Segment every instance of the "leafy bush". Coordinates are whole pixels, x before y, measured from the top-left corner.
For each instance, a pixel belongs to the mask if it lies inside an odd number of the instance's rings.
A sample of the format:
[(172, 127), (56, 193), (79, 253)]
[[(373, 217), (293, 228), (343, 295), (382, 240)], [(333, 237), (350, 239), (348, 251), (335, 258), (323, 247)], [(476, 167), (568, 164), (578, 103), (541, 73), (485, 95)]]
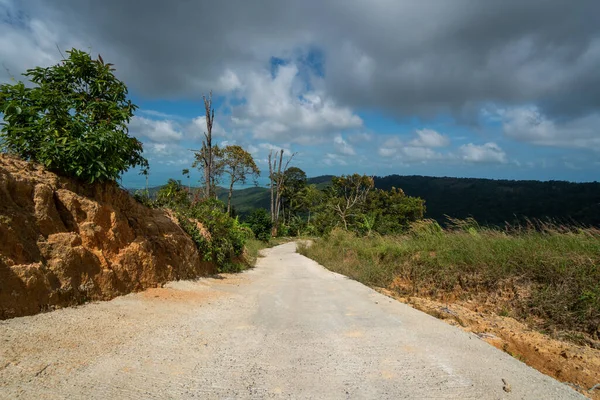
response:
[(315, 230), (321, 234), (326, 234), (337, 227), (363, 235), (369, 235), (376, 233), (384, 235), (403, 233), (407, 231), (411, 223), (422, 219), (425, 212), (425, 202), (419, 198), (408, 196), (400, 189), (394, 187), (387, 191), (373, 188), (373, 181), (371, 177), (355, 174), (350, 176), (334, 177), (332, 181), (333, 185), (322, 191), (321, 199), (311, 203), (310, 211), (314, 212), (311, 216), (310, 222)]
[(150, 196), (148, 190), (136, 190), (133, 196), (136, 201), (147, 207), (152, 208), (156, 207), (155, 203)]
[(190, 198), (189, 193), (186, 187), (181, 184), (181, 182), (173, 179), (169, 179), (168, 183), (159, 190), (157, 194), (157, 198), (156, 202), (158, 206), (161, 206), (170, 208), (189, 207), (190, 203)]
[(0, 146), (6, 151), (14, 153), (27, 160), (33, 160), (56, 172), (90, 182), (116, 180), (128, 169), (135, 166), (148, 167), (148, 162), (142, 155), (142, 143), (128, 135), (128, 124), (136, 107), (128, 98), (126, 85), (114, 76), (112, 65), (104, 62), (100, 56), (95, 61), (85, 52), (72, 49), (68, 58), (57, 65), (45, 68), (41, 67), (30, 69), (25, 73), (33, 85), (29, 87), (22, 82), (0, 85), (0, 110), (4, 115)]
[[(214, 262), (218, 267), (220, 272), (236, 272), (244, 268), (243, 260), (244, 246), (248, 232), (237, 220), (230, 217), (227, 213), (224, 203), (215, 199), (212, 199), (197, 203), (186, 209), (179, 210), (178, 218), (181, 226), (192, 238), (206, 261)], [(210, 240), (204, 237), (195, 225), (188, 220), (192, 218), (198, 220), (210, 234)]]
[(306, 227), (306, 221), (301, 217), (297, 215), (295, 215), (289, 219), (287, 226), (287, 232), (289, 236), (300, 236), (305, 229)]
[(247, 217), (246, 222), (252, 231), (253, 231), (256, 238), (264, 242), (268, 242), (271, 237), (271, 232), (272, 224), (270, 216), (266, 210), (261, 208), (260, 209), (256, 209)]
[(277, 237), (286, 237), (290, 236), (289, 227), (288, 225), (281, 223), (278, 226), (277, 233)]

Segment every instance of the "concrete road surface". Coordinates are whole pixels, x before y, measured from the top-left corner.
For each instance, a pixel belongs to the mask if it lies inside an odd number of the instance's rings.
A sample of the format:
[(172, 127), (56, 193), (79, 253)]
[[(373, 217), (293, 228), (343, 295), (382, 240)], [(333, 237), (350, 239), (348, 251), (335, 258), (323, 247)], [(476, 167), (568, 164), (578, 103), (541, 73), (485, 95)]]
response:
[(114, 300), (0, 322), (0, 398), (55, 399), (165, 399), (169, 398), (236, 399), (288, 398), (293, 399), (412, 399), (439, 398), (466, 399), (560, 399), (583, 398), (568, 387), (542, 374), (469, 334), (380, 294), (356, 282), (329, 271), (295, 252), (295, 243), (290, 243), (268, 250), (255, 269), (239, 275), (230, 275), (223, 279), (204, 279), (194, 282), (174, 282), (163, 288), (125, 296)]

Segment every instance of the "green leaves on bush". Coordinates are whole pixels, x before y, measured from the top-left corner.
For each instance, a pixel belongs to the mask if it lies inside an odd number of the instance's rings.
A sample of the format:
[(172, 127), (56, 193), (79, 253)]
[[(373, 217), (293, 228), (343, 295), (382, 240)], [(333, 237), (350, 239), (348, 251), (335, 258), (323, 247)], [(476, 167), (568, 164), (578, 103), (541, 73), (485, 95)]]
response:
[[(226, 211), (226, 206), (220, 200), (210, 199), (192, 205), (188, 208), (182, 208), (178, 210), (178, 220), (183, 229), (192, 237), (205, 261), (214, 262), (218, 267), (220, 272), (237, 272), (244, 268), (243, 259), (244, 247), (248, 234), (248, 230), (239, 224), (238, 220), (230, 217)], [(190, 219), (199, 221), (209, 234), (209, 238), (205, 237)]]
[(190, 203), (189, 189), (182, 185), (180, 181), (173, 179), (169, 179), (168, 183), (158, 191), (156, 202), (158, 206), (165, 206), (170, 208), (189, 207)]
[(247, 217), (246, 222), (252, 231), (253, 231), (256, 238), (264, 242), (268, 242), (271, 237), (271, 231), (272, 225), (271, 218), (267, 210), (260, 208), (261, 209), (256, 209)]
[(127, 97), (128, 92), (125, 84), (116, 78), (111, 64), (105, 63), (100, 56), (95, 61), (85, 52), (73, 49), (67, 52), (69, 57), (57, 65), (49, 67), (38, 67), (29, 70), (23, 75), (28, 77), (33, 85), (29, 87), (22, 82), (0, 85), (0, 110), (4, 115), (0, 146), (6, 151), (14, 153), (27, 160), (33, 160), (56, 172), (90, 182), (116, 180), (130, 167), (140, 166), (147, 169), (149, 163), (142, 156), (142, 143), (129, 136), (127, 125), (136, 107)]

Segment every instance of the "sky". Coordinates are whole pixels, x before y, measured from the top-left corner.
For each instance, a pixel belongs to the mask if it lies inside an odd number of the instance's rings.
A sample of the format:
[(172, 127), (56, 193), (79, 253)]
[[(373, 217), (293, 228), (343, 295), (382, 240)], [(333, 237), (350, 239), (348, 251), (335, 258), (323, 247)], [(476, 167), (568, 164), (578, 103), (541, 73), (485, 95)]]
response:
[[(221, 145), (239, 144), (250, 152), (263, 172), (268, 170), (266, 158), (270, 150), (284, 149), (287, 156), (296, 153), (291, 164), (304, 169), (308, 176), (357, 173), (382, 176), (391, 174), (516, 179), (598, 181), (600, 161), (600, 2), (596, 0), (514, 0), (492, 1), (468, 0), (233, 0), (212, 1), (194, 0), (0, 0), (0, 83), (37, 65), (50, 66), (61, 60), (60, 52), (76, 47), (115, 65), (117, 76), (127, 84), (132, 100), (140, 107), (129, 126), (130, 134), (144, 142), (144, 154), (150, 163), (149, 185), (161, 185), (169, 178), (184, 179), (181, 169), (190, 168), (194, 157), (190, 149), (200, 148), (205, 125), (202, 97), (212, 91), (215, 106), (214, 141)], [(142, 188), (145, 179), (134, 170), (123, 175), (122, 185)], [(196, 171), (191, 178), (193, 185), (201, 176)]]

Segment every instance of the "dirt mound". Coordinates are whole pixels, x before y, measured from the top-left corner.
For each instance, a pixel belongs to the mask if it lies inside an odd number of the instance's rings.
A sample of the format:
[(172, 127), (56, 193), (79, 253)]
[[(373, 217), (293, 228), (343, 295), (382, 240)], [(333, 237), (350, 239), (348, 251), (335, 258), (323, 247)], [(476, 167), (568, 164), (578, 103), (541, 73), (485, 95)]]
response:
[(166, 212), (147, 208), (138, 203), (125, 191), (114, 184), (85, 185), (49, 172), (39, 165), (0, 155), (0, 319), (33, 314), (58, 307), (78, 304), (90, 300), (105, 300), (120, 295), (152, 287), (170, 280), (187, 279), (215, 272), (214, 265), (204, 262), (192, 240)]

